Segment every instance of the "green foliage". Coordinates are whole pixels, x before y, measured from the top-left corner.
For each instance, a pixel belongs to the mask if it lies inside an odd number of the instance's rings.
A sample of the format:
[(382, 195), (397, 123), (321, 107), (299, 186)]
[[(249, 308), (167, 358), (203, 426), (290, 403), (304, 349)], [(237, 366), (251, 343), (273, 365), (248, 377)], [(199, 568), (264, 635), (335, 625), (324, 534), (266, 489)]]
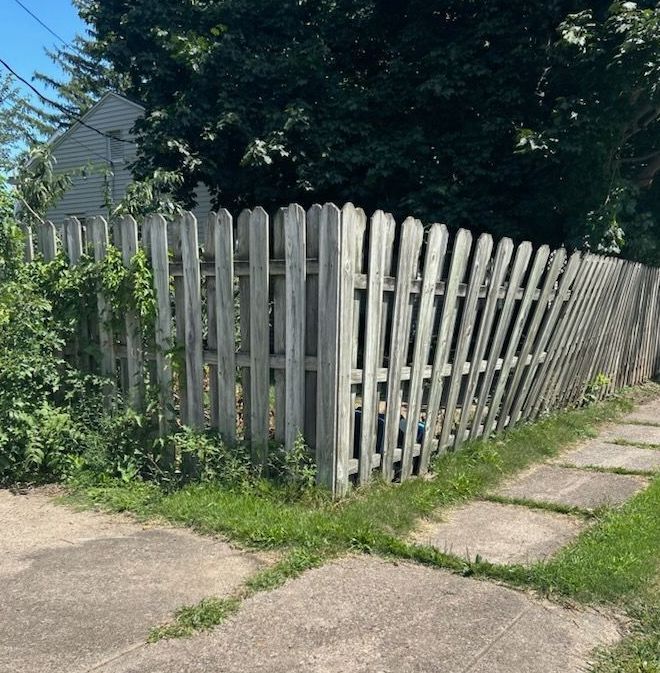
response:
[(196, 631), (208, 630), (220, 624), (237, 611), (241, 601), (237, 598), (207, 598), (197, 604), (183, 607), (177, 610), (174, 623), (161, 626), (152, 630), (148, 638), (148, 642), (153, 643), (159, 640), (184, 637), (192, 635)]
[(599, 399), (606, 388), (611, 385), (611, 380), (604, 372), (599, 372), (588, 384), (585, 392), (583, 396), (583, 403), (589, 404), (594, 402)]
[(657, 54), (660, 44), (660, 10), (653, 0), (608, 3), (578, 0), (527, 3), (400, 0), (278, 1), (212, 0), (205, 2), (107, 0), (80, 3), (81, 14), (93, 28), (93, 52), (104, 57), (127, 94), (147, 107), (136, 128), (141, 141), (137, 175), (150, 181), (156, 173), (178, 176), (170, 185), (184, 204), (199, 181), (208, 184), (220, 205), (231, 207), (352, 200), (370, 210), (378, 207), (405, 215), (557, 245), (562, 243), (659, 261), (660, 188), (654, 178), (660, 166), (660, 100)]

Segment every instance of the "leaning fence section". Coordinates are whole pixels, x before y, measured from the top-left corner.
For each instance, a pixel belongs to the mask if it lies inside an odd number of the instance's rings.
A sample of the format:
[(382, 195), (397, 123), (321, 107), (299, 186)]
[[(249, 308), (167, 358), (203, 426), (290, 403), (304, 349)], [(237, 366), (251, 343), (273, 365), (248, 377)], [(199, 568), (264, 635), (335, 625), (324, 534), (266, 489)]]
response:
[[(126, 266), (142, 246), (150, 259), (157, 310), (153, 345), (144, 347), (138, 316), (129, 312), (110, 328), (110, 306), (101, 293), (97, 296), (98, 317), (84, 325), (71, 349), (80, 359), (83, 341), (96, 343), (97, 369), (118, 383), (133, 406), (143, 403), (145, 377), (154, 383), (158, 392), (162, 435), (181, 425), (215, 429), (227, 443), (249, 443), (254, 461), (266, 464), (272, 441), (290, 448), (302, 440), (315, 452), (319, 482), (339, 495), (379, 473), (389, 481), (427, 472), (432, 456), (555, 409), (574, 405), (647, 380), (660, 370), (660, 270), (613, 258), (518, 244), (460, 230), (451, 236), (443, 224), (426, 225), (411, 217), (397, 225), (392, 216), (379, 210), (371, 217), (349, 203), (341, 209), (328, 204), (305, 209), (295, 204), (270, 215), (260, 207), (234, 216), (222, 209), (201, 223), (188, 213), (171, 222), (156, 214), (139, 223), (129, 216), (110, 225), (101, 217), (63, 222), (61, 241), (52, 223), (43, 224), (32, 234), (37, 252), (51, 260), (61, 246), (73, 266), (86, 254), (102, 260), (111, 244), (118, 248)], [(28, 260), (35, 255), (28, 237)]]

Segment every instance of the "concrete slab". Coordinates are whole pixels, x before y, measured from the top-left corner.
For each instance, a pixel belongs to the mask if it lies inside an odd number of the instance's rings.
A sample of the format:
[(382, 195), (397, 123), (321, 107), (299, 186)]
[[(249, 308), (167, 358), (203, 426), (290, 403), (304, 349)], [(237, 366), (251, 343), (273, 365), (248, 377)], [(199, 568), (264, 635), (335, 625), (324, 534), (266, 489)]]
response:
[(594, 440), (589, 443), (560, 455), (555, 462), (581, 467), (617, 468), (635, 471), (653, 472), (660, 470), (660, 451), (650, 448), (641, 448), (636, 446), (611, 444), (598, 440)]
[(660, 446), (660, 427), (646, 425), (620, 424), (606, 429), (599, 434), (599, 438), (606, 441), (614, 441), (621, 440), (638, 444), (646, 444)]
[(151, 628), (169, 618), (176, 608), (209, 596), (228, 595), (263, 564), (258, 558), (232, 548), (218, 540), (200, 537), (183, 530), (142, 526), (125, 518), (89, 512), (76, 512), (57, 505), (41, 491), (19, 496), (0, 489), (0, 673), (76, 673), (90, 670), (95, 665), (143, 644)]
[(615, 620), (593, 611), (568, 609), (495, 584), (457, 576), (440, 570), (404, 563), (395, 565), (373, 557), (347, 558), (312, 571), (274, 591), (258, 594), (246, 601), (237, 615), (211, 633), (186, 640), (166, 641), (144, 647), (99, 669), (99, 673), (470, 673), (477, 671), (492, 673), (576, 673), (585, 669), (593, 647), (613, 644), (621, 635)]
[(655, 400), (655, 401), (647, 404), (641, 405), (633, 412), (624, 417), (623, 421), (639, 423), (643, 423), (660, 426), (660, 400)]
[(547, 558), (578, 535), (587, 525), (578, 517), (519, 506), (477, 501), (448, 512), (443, 522), (427, 522), (414, 535), (414, 542), (430, 545), (444, 552), (454, 554), (470, 560), (475, 560), (476, 556), (493, 563), (506, 564), (525, 564)]
[(647, 486), (648, 480), (641, 476), (604, 473), (547, 465), (540, 465), (529, 470), (509, 481), (496, 490), (494, 494), (503, 497), (521, 499), (587, 509), (595, 509), (602, 506), (620, 504)]

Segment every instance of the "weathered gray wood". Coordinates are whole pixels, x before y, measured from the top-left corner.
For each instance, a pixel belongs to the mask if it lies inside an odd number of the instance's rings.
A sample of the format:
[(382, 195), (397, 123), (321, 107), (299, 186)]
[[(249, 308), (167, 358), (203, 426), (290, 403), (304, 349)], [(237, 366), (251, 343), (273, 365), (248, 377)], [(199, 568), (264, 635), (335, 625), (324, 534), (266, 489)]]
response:
[[(64, 225), (64, 236), (65, 248), (71, 268), (77, 266), (80, 262), (83, 253), (82, 226), (80, 221), (74, 217), (65, 218)], [(89, 367), (89, 359), (85, 352), (89, 344), (89, 328), (88, 321), (86, 316), (81, 316), (78, 321), (77, 333), (75, 338), (72, 341), (72, 362), (76, 367), (87, 370)]]
[[(159, 400), (159, 435), (164, 438), (172, 429), (174, 421), (174, 406), (172, 394), (172, 350), (174, 346), (173, 339), (168, 247), (167, 222), (161, 215), (150, 215), (148, 219), (150, 223), (149, 229), (151, 265), (156, 299), (155, 340), (156, 370)], [(170, 448), (166, 446), (163, 460), (166, 465), (174, 464), (174, 455)]]
[(353, 429), (355, 410), (352, 394), (351, 381), (352, 366), (354, 354), (354, 311), (355, 307), (354, 286), (354, 278), (356, 267), (357, 243), (360, 239), (359, 233), (366, 225), (366, 219), (363, 212), (349, 203), (344, 206), (341, 212), (340, 249), (339, 331), (338, 342), (339, 357), (338, 376), (338, 419), (334, 492), (339, 497), (347, 492), (349, 484), (349, 461), (352, 457), (353, 441)]
[(359, 470), (358, 477), (360, 483), (365, 483), (371, 477), (372, 457), (375, 451), (378, 422), (377, 387), (375, 372), (379, 365), (378, 361), (383, 301), (383, 282), (386, 253), (386, 244), (390, 217), (382, 211), (376, 211), (371, 220), (370, 226), (368, 271), (369, 281), (367, 291), (365, 339), (364, 340), (364, 378), (362, 386), (362, 401)]
[[(276, 354), (285, 357), (286, 339), (286, 270), (284, 275), (272, 277), (273, 295), (273, 347)], [(275, 417), (274, 438), (279, 444), (284, 444), (285, 440), (286, 414), (286, 370), (275, 370), (274, 375), (274, 391)], [(273, 254), (275, 259), (284, 259), (285, 255), (284, 226), (284, 218), (285, 208), (280, 208), (273, 219)]]
[(199, 260), (199, 247), (197, 222), (193, 213), (185, 212), (179, 220), (181, 231), (181, 248), (184, 276), (185, 348), (187, 404), (187, 415), (189, 427), (203, 430), (205, 421), (204, 406), (204, 386), (202, 326), (201, 283)]
[[(126, 362), (128, 385), (128, 399), (131, 406), (136, 409), (141, 409), (144, 402), (144, 365), (141, 329), (138, 317), (134, 310), (128, 310), (125, 317), (126, 340), (127, 356)], [(129, 215), (121, 219), (122, 260), (125, 267), (130, 268), (138, 249), (138, 233), (137, 224), (134, 218)], [(66, 240), (70, 241), (68, 232)]]
[(532, 383), (528, 396), (530, 400), (528, 405), (522, 403), (520, 407), (521, 418), (525, 418), (527, 413), (533, 411), (535, 402), (540, 406), (546, 403), (547, 392), (555, 380), (555, 374), (559, 375), (562, 365), (568, 357), (568, 352), (574, 344), (575, 328), (578, 322), (574, 319), (583, 307), (588, 296), (595, 277), (596, 267), (594, 255), (587, 255), (582, 258), (570, 296), (557, 318), (556, 322), (547, 345), (544, 349), (546, 353), (545, 361), (539, 368), (538, 375)]
[(444, 417), (440, 435), (439, 445), (442, 450), (449, 444), (449, 438), (454, 420), (454, 415), (463, 377), (463, 365), (467, 361), (469, 350), (477, 320), (477, 306), (479, 295), (479, 290), (483, 282), (491, 255), (493, 246), (492, 236), (483, 233), (478, 240), (471, 268), (467, 295), (464, 303), (453, 362), (453, 368), (448, 391)]
[(532, 245), (528, 242), (524, 242), (518, 246), (509, 278), (506, 293), (490, 348), (487, 359), (487, 365), (479, 388), (476, 393), (476, 404), (470, 429), (469, 438), (473, 439), (481, 434), (482, 422), (485, 410), (502, 350), (504, 346), (504, 341), (513, 317), (516, 299), (523, 276), (528, 266), (532, 252)]
[[(518, 421), (522, 407), (525, 402), (546, 346), (552, 334), (557, 320), (561, 312), (579, 267), (579, 253), (574, 253), (565, 268), (554, 300), (549, 309), (545, 313), (544, 320), (538, 335), (538, 339), (531, 354), (531, 360), (525, 369), (518, 393), (513, 403), (509, 422), (509, 426)], [(526, 362), (527, 353), (523, 358)]]
[(24, 260), (26, 263), (30, 263), (34, 261), (34, 252), (33, 233), (31, 225), (22, 225), (21, 228), (24, 238), (23, 242)]
[(450, 269), (445, 291), (442, 314), (433, 361), (433, 370), (426, 417), (426, 425), (420, 453), (420, 472), (425, 472), (428, 468), (431, 455), (435, 447), (436, 428), (444, 384), (443, 371), (449, 359), (451, 343), (457, 316), (457, 308), (458, 288), (466, 273), (473, 238), (468, 230), (460, 229), (454, 240)]
[(501, 287), (512, 257), (514, 248), (513, 243), (510, 239), (504, 238), (498, 244), (489, 283), (489, 289), (481, 317), (472, 355), (470, 359), (471, 365), (469, 374), (462, 395), (459, 400), (460, 414), (454, 441), (454, 448), (456, 448), (464, 441), (471, 415), (475, 424), (473, 404), (480, 373), (479, 363), (483, 360), (490, 340)]
[[(394, 452), (397, 447), (401, 409), (401, 368), (405, 363), (409, 342), (410, 285), (417, 268), (417, 262), (423, 238), (423, 227), (420, 221), (407, 217), (402, 226), (402, 230), (397, 272), (397, 286), (395, 291), (393, 315), (391, 323), (390, 352), (388, 367), (387, 400), (381, 468), (385, 481), (391, 481), (394, 477)], [(402, 454), (402, 479), (408, 478), (412, 471), (412, 452)]]
[[(608, 345), (614, 337), (616, 309), (620, 299), (623, 273), (623, 261), (619, 259), (612, 262), (610, 286), (605, 292), (605, 309), (600, 316), (596, 329), (596, 341), (591, 359), (588, 364), (587, 381), (591, 380), (599, 373), (607, 374), (608, 359), (607, 361)], [(584, 385), (580, 388), (579, 397), (583, 397), (586, 389)]]
[[(540, 296), (534, 309), (530, 323), (519, 353), (517, 363), (512, 371), (510, 381), (506, 382), (506, 395), (503, 399), (498, 418), (496, 428), (498, 432), (504, 429), (507, 423), (509, 412), (519, 392), (519, 388), (528, 363), (528, 358), (532, 352), (541, 323), (548, 310), (548, 302), (551, 293), (566, 261), (566, 253), (564, 249), (560, 249), (554, 252), (554, 256), (543, 282)], [(569, 279), (572, 281), (580, 256), (571, 258), (571, 269), (573, 276)], [(560, 304), (562, 299), (555, 297), (555, 304)], [(565, 269), (562, 283), (566, 277)]]
[(285, 255), (286, 267), (286, 332), (285, 347), (286, 369), (286, 404), (285, 446), (287, 450), (293, 449), (297, 438), (304, 430), (305, 404), (304, 398), (305, 388), (305, 343), (306, 327), (305, 323), (306, 285), (305, 263), (306, 259), (306, 213), (299, 205), (291, 205), (284, 212)]
[(71, 266), (75, 266), (79, 263), (83, 253), (82, 228), (80, 221), (74, 217), (67, 217), (64, 222), (64, 229), (65, 247)]
[(614, 383), (614, 371), (617, 356), (616, 347), (621, 330), (621, 326), (624, 316), (624, 308), (630, 281), (627, 269), (627, 262), (623, 260), (619, 260), (620, 271), (619, 272), (620, 277), (615, 297), (613, 298), (614, 308), (611, 320), (610, 319), (611, 329), (605, 341), (604, 361), (602, 367), (610, 382), (604, 388), (604, 395), (609, 394)]
[[(216, 291), (216, 275), (214, 274), (205, 278), (207, 319), (207, 329), (206, 344), (209, 350), (218, 351), (217, 322), (216, 312), (217, 308)], [(218, 373), (216, 364), (207, 364), (208, 376), (208, 393), (209, 421), (210, 428), (217, 430), (219, 421), (218, 384)], [(217, 215), (213, 212), (209, 212), (207, 216), (204, 243), (202, 250), (202, 262), (215, 264), (215, 234)]]
[[(305, 315), (305, 356), (313, 358), (317, 356), (318, 347), (319, 301), (319, 269), (320, 265), (319, 254), (320, 221), (322, 210), (320, 204), (313, 204), (308, 211), (306, 218), (306, 288)], [(317, 373), (312, 371), (305, 371), (305, 419), (304, 436), (307, 444), (312, 450), (316, 449), (317, 384)], [(312, 260), (319, 260), (316, 270)]]
[[(435, 294), (434, 290), (436, 282), (442, 275), (444, 267), (449, 236), (445, 225), (433, 224), (429, 232), (423, 272), (418, 323), (416, 327), (406, 428), (404, 435), (402, 462), (402, 480), (404, 472), (408, 474), (408, 460), (412, 469), (412, 453), (417, 440), (417, 433), (423, 399), (424, 381), (423, 375), (428, 361), (435, 315)], [(420, 461), (419, 473), (425, 473), (428, 468), (428, 461), (423, 466)]]
[(602, 360), (601, 356), (603, 340), (611, 327), (612, 313), (618, 285), (620, 265), (620, 260), (605, 259), (603, 265), (603, 278), (597, 302), (590, 306), (590, 322), (586, 325), (582, 341), (581, 354), (576, 363), (575, 375), (570, 377), (567, 372), (559, 386), (564, 393), (563, 398), (564, 404), (573, 405), (580, 403), (590, 383), (596, 375), (602, 373)]
[(257, 207), (250, 216), (249, 233), (250, 275), (250, 413), (251, 444), (255, 461), (264, 466), (267, 462), (267, 446), (269, 434), (269, 287), (268, 265), (269, 253), (269, 217), (263, 208)]
[(218, 395), (218, 430), (222, 438), (232, 445), (236, 440), (236, 380), (235, 333), (234, 278), (233, 262), (234, 258), (233, 227), (232, 215), (226, 210), (222, 209), (215, 215), (213, 229), (213, 244), (214, 248), (216, 304), (215, 312), (218, 349), (217, 383)]
[[(112, 309), (111, 305), (102, 292), (97, 292), (97, 303), (99, 322), (98, 326), (100, 357), (100, 371), (103, 376), (109, 378), (112, 383), (105, 388), (105, 395), (108, 402), (112, 400), (113, 396), (114, 380), (116, 376), (116, 365), (114, 337), (112, 327)], [(95, 262), (101, 262), (106, 256), (108, 244), (108, 232), (107, 223), (103, 217), (94, 217), (87, 223)]]
[[(507, 390), (510, 373), (517, 364), (516, 355), (519, 349), (525, 326), (532, 307), (537, 288), (547, 264), (550, 253), (549, 246), (542, 246), (537, 250), (531, 270), (527, 279), (524, 293), (516, 315), (500, 370), (490, 399), (488, 403), (488, 412), (483, 427), (483, 435), (488, 436), (492, 432), (504, 394)], [(553, 264), (558, 275), (560, 271), (559, 261)], [(564, 253), (561, 257), (561, 263), (566, 258)]]
[[(355, 228), (353, 232), (354, 238), (354, 243), (353, 247), (355, 276), (352, 284), (353, 289), (354, 305), (352, 315), (353, 327), (349, 341), (352, 345), (352, 368), (357, 370), (360, 345), (363, 349), (364, 332), (360, 333), (361, 320), (365, 314), (366, 292), (358, 291), (358, 279), (363, 276), (365, 281), (362, 289), (366, 290), (367, 286), (366, 264), (365, 255), (367, 232), (367, 218), (363, 210), (357, 209), (359, 217), (353, 220)], [(354, 447), (356, 417), (355, 410), (351, 417), (351, 451), (357, 452), (357, 446)], [(351, 392), (351, 402), (353, 411), (357, 408), (358, 386), (353, 386)], [(362, 361), (364, 358), (364, 352), (362, 348)], [(360, 383), (364, 380), (361, 375)]]
[[(318, 294), (318, 305), (324, 308), (318, 315), (317, 346), (318, 368), (316, 378), (317, 387), (316, 404), (316, 448), (317, 480), (320, 485), (333, 491), (336, 482), (337, 460), (340, 453), (339, 432), (347, 430), (339, 428), (339, 405), (341, 400), (347, 409), (350, 405), (350, 366), (351, 344), (348, 338), (340, 349), (340, 338), (342, 313), (341, 294), (342, 255), (341, 242), (341, 213), (333, 204), (326, 204), (320, 214), (318, 252), (319, 261)], [(344, 364), (348, 361), (348, 382), (345, 373), (340, 385), (339, 376), (343, 356)], [(353, 302), (352, 288), (346, 302), (351, 311)], [(348, 269), (343, 280), (348, 284), (350, 280), (347, 276), (352, 270)], [(348, 456), (343, 448), (343, 462), (347, 464)], [(352, 320), (342, 327), (352, 327)]]
[[(188, 410), (186, 382), (185, 339), (185, 311), (183, 275), (173, 277), (174, 299), (175, 331), (176, 340), (174, 357), (176, 358), (176, 390), (178, 401), (179, 418), (182, 425), (188, 425)], [(168, 224), (167, 229), (168, 248), (172, 258), (173, 263), (181, 264), (181, 227), (178, 219)]]
[(38, 245), (38, 249), (46, 262), (54, 260), (58, 252), (58, 245), (56, 229), (54, 225), (51, 221), (47, 221), (37, 226), (38, 236), (37, 235)]
[[(239, 297), (239, 312), (240, 342), (239, 355), (250, 356), (250, 275), (239, 277), (238, 281)], [(240, 369), (241, 389), (243, 436), (243, 440), (251, 441), (251, 379), (249, 366), (245, 366)], [(246, 262), (249, 266), (250, 244), (249, 246), (251, 210), (243, 210), (239, 215), (237, 222), (237, 240), (236, 261)]]

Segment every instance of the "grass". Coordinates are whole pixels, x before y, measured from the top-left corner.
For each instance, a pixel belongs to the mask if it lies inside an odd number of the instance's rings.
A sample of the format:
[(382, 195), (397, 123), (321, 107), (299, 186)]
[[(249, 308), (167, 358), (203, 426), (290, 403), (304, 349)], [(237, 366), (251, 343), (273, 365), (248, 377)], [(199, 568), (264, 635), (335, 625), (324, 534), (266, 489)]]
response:
[(355, 551), (384, 555), (440, 567), (468, 575), (473, 574), (539, 590), (551, 596), (590, 602), (610, 602), (621, 606), (638, 618), (639, 633), (602, 659), (602, 673), (660, 670), (656, 668), (611, 668), (617, 655), (643, 664), (645, 653), (660, 645), (652, 630), (658, 625), (660, 605), (647, 598), (646, 587), (657, 577), (660, 543), (660, 480), (656, 479), (648, 489), (620, 509), (590, 513), (595, 525), (551, 561), (526, 568), (497, 566), (482, 561), (471, 563), (429, 547), (410, 544), (405, 540), (420, 518), (436, 516), (443, 509), (475, 497), (484, 497), (498, 482), (534, 463), (550, 458), (578, 441), (594, 436), (601, 424), (615, 420), (641, 400), (659, 395), (660, 386), (651, 385), (587, 407), (555, 414), (535, 423), (515, 428), (490, 440), (467, 443), (460, 451), (443, 455), (433, 462), (434, 479), (413, 479), (397, 486), (377, 482), (356, 490), (342, 502), (334, 502), (324, 493), (312, 493), (294, 501), (275, 485), (261, 482), (240, 490), (225, 489), (209, 484), (196, 484), (170, 493), (153, 484), (134, 482), (125, 484), (81, 485), (72, 491), (69, 501), (115, 511), (128, 511), (143, 519), (160, 519), (208, 534), (221, 534), (248, 547), (285, 550), (283, 559), (248, 580), (235, 595), (225, 599), (211, 599), (180, 609), (173, 622), (152, 631), (151, 639), (184, 636), (219, 623), (235, 612), (243, 599), (257, 592), (270, 589), (337, 554)]
[(173, 621), (152, 629), (148, 637), (148, 642), (153, 643), (163, 639), (187, 637), (198, 631), (208, 630), (220, 624), (237, 612), (242, 601), (256, 593), (277, 588), (289, 579), (296, 577), (306, 570), (320, 565), (325, 561), (326, 557), (295, 548), (282, 559), (252, 576), (231, 596), (224, 598), (206, 598), (196, 604), (185, 606), (177, 610)]

